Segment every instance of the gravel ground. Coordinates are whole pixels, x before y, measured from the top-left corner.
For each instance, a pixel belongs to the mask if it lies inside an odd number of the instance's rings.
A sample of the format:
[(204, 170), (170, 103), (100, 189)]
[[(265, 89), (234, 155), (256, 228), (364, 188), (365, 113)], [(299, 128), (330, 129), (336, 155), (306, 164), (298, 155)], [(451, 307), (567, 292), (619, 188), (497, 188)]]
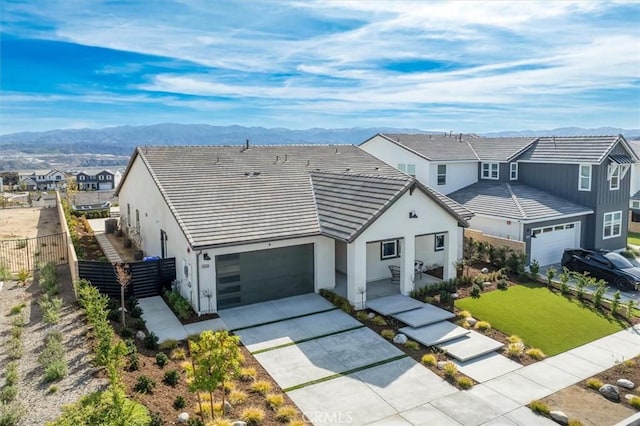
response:
[[(25, 288), (18, 286), (16, 282), (8, 282), (0, 292), (0, 334), (4, 349), (0, 351), (1, 378), (0, 383), (4, 384), (4, 365), (9, 362), (6, 352), (6, 343), (10, 338), (9, 332), (13, 316), (8, 316), (11, 307), (23, 301), (26, 305), (23, 311), (28, 323), (23, 332), (24, 355), (19, 361), (19, 388), (17, 400), (27, 412), (20, 424), (25, 426), (42, 425), (54, 419), (60, 414), (62, 406), (76, 401), (82, 396), (105, 387), (107, 382), (104, 378), (97, 377), (97, 370), (92, 366), (90, 348), (86, 337), (87, 329), (85, 320), (79, 307), (74, 304), (74, 297), (67, 264), (58, 268), (58, 282), (64, 303), (60, 322), (53, 326), (46, 325), (41, 319), (40, 309), (37, 302), (40, 295), (37, 283), (30, 282)], [(53, 384), (59, 389), (53, 393), (48, 392), (50, 385), (42, 382), (43, 372), (37, 360), (43, 346), (44, 336), (54, 326), (63, 333), (66, 350), (65, 358), (68, 364), (68, 375), (60, 381)]]

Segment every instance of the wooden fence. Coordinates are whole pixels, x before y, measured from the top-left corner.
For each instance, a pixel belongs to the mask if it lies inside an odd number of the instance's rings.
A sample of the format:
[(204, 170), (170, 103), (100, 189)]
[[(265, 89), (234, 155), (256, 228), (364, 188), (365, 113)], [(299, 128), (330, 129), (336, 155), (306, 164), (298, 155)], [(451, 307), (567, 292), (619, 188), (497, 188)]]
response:
[(0, 265), (8, 268), (11, 272), (16, 273), (22, 270), (33, 271), (41, 263), (46, 263), (51, 262), (57, 265), (68, 263), (67, 246), (67, 239), (65, 233), (59, 233), (40, 237), (0, 241)]
[[(137, 298), (149, 297), (159, 295), (163, 292), (164, 289), (170, 288), (171, 284), (176, 279), (176, 267), (175, 258), (168, 258), (151, 261), (133, 262), (128, 263), (132, 279), (127, 288), (126, 297), (133, 296)], [(116, 277), (115, 269), (112, 264), (106, 262), (78, 260), (78, 272), (80, 278), (90, 281), (92, 285), (99, 289), (101, 293), (114, 297), (120, 297), (120, 285)]]

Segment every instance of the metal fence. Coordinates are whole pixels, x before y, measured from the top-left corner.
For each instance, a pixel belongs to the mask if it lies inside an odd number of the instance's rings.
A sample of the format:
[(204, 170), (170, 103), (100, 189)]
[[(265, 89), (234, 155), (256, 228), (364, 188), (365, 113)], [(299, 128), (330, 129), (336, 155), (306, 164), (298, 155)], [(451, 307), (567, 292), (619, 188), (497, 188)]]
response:
[(68, 263), (67, 248), (67, 241), (65, 233), (59, 233), (40, 237), (0, 241), (0, 265), (8, 268), (11, 272), (16, 273), (22, 270), (32, 271), (41, 263), (54, 262), (56, 265)]
[[(175, 258), (168, 258), (151, 261), (132, 262), (128, 263), (132, 279), (126, 290), (126, 297), (135, 296), (136, 298), (149, 297), (162, 294), (163, 290), (171, 287), (171, 282), (175, 280), (176, 276), (176, 265)], [(99, 289), (101, 293), (106, 294), (112, 297), (119, 297), (120, 293), (120, 285), (116, 277), (115, 270), (112, 264), (105, 262), (78, 260), (78, 266), (79, 278), (89, 280), (92, 285)]]

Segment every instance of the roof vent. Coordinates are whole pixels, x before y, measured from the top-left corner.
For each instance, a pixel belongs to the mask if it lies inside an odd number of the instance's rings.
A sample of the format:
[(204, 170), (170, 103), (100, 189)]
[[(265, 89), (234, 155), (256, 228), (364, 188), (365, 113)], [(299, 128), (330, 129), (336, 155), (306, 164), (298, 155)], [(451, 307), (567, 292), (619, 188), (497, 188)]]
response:
[(306, 166), (309, 167), (310, 165), (310, 160), (307, 160)]
[(339, 150), (338, 147), (336, 147), (335, 152), (335, 154), (339, 154)]
[(260, 172), (255, 172), (255, 170), (252, 174), (252, 176), (258, 176), (262, 173)]
[(464, 133), (460, 133), (459, 136), (459, 141), (462, 142), (463, 134)]
[(288, 154), (285, 154), (284, 162), (287, 162), (288, 160)]
[(279, 155), (276, 155), (275, 161), (274, 164), (278, 163), (279, 159)]

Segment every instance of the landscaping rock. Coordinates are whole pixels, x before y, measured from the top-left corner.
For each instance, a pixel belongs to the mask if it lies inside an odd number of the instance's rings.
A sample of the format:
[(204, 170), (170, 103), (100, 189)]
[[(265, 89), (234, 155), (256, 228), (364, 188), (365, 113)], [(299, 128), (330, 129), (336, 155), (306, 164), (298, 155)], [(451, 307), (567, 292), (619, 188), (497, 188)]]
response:
[(487, 267), (483, 267), (480, 272), (484, 274), (487, 274), (489, 271)]
[(375, 318), (375, 313), (371, 312), (367, 315), (367, 318), (370, 320), (374, 318)]
[(452, 300), (453, 298), (454, 300), (459, 298), (459, 294), (457, 293), (452, 293), (451, 296)]
[(225, 400), (224, 405), (223, 413), (225, 416), (230, 414), (231, 411), (233, 407), (231, 403), (229, 401)]
[(466, 317), (466, 321), (470, 326), (474, 326), (477, 322), (477, 320), (476, 319), (472, 317), (468, 317), (467, 319)]
[(407, 340), (407, 336), (401, 333), (397, 334), (396, 334), (393, 339), (393, 343), (400, 344), (406, 344)]
[(635, 388), (635, 384), (629, 380), (625, 379), (618, 379), (616, 384), (621, 387), (627, 389), (633, 389)]
[(182, 424), (186, 424), (188, 422), (189, 418), (189, 414), (187, 412), (183, 412), (178, 415), (178, 423)]
[(483, 282), (483, 287), (490, 287), (493, 283), (489, 281), (485, 281), (487, 282)]
[(437, 364), (437, 368), (441, 370), (443, 370), (445, 366), (448, 362), (446, 361), (438, 361)]
[(606, 398), (612, 401), (617, 402), (620, 400), (620, 394), (618, 388), (615, 386), (610, 384), (606, 384), (599, 388), (599, 392)]
[(136, 333), (135, 337), (140, 340), (144, 340), (146, 336), (144, 332), (140, 330), (139, 329)]
[(233, 426), (247, 426), (247, 423), (243, 421), (234, 421), (232, 425)]
[(564, 425), (567, 425), (569, 421), (568, 417), (564, 412), (560, 411), (551, 411), (550, 414), (551, 418), (557, 422)]

